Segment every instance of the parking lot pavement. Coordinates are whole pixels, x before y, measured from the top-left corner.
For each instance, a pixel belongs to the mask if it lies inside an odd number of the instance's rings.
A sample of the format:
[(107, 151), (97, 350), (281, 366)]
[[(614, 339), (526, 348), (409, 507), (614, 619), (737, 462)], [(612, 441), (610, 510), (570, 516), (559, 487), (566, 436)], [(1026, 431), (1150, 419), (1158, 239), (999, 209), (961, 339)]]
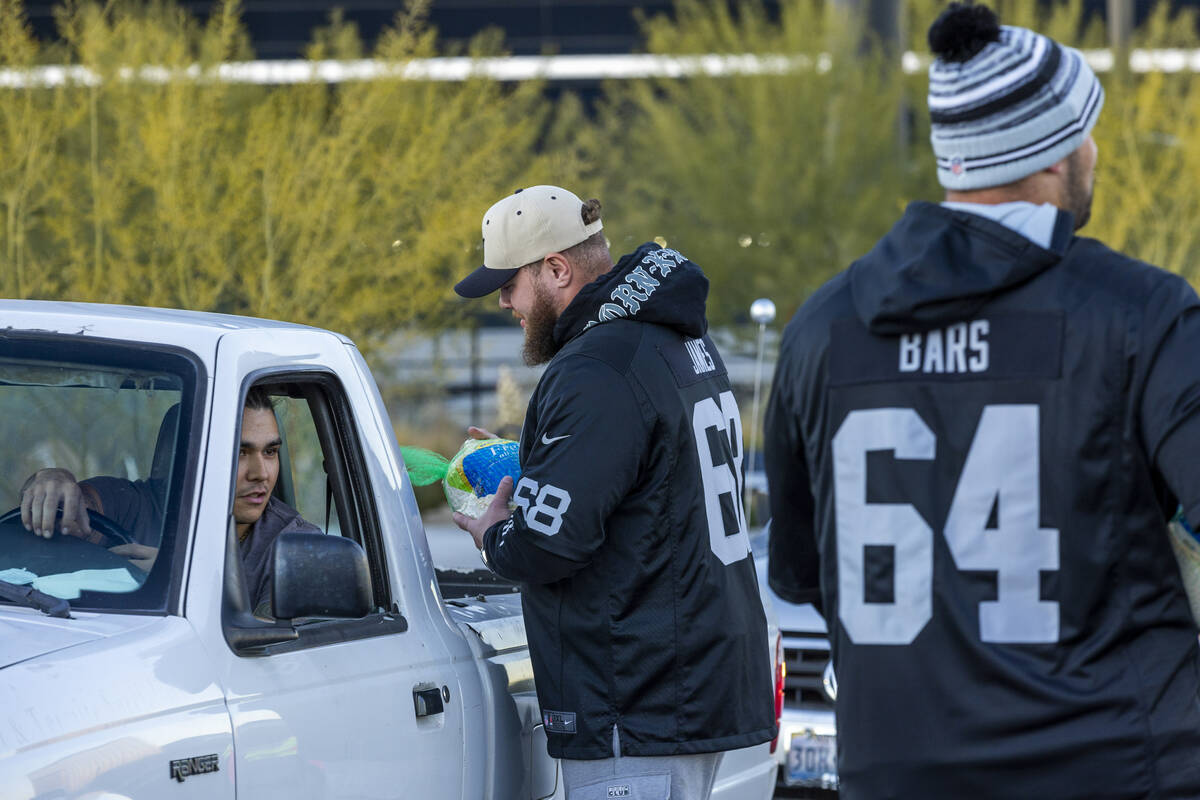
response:
[(424, 513), (422, 517), (435, 567), (442, 570), (451, 570), (472, 571), (482, 568), (480, 557), (469, 533), (461, 529), (453, 522), (449, 508)]

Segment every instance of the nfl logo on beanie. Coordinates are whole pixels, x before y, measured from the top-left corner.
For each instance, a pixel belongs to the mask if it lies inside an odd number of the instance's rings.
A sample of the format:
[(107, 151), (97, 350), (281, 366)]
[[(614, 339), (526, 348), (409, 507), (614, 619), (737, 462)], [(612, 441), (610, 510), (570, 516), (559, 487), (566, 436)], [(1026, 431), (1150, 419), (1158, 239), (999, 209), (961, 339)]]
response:
[(1000, 25), (995, 13), (983, 6), (954, 3), (929, 27), (928, 40), (936, 60), (930, 65), (928, 102), (931, 118), (931, 141), (937, 161), (939, 182), (947, 189), (962, 191), (1009, 184), (1058, 162), (1082, 145), (1095, 123), (1104, 100), (1103, 88), (1081, 53), (1027, 29)]

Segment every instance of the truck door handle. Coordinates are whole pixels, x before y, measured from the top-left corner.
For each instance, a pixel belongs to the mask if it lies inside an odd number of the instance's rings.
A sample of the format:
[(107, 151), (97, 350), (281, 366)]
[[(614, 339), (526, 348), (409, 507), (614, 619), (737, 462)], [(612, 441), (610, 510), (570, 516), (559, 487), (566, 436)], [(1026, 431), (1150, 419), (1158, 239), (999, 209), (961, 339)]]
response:
[(436, 688), (413, 688), (413, 694), (416, 717), (421, 718), (443, 713), (444, 709), (443, 698), (443, 690)]

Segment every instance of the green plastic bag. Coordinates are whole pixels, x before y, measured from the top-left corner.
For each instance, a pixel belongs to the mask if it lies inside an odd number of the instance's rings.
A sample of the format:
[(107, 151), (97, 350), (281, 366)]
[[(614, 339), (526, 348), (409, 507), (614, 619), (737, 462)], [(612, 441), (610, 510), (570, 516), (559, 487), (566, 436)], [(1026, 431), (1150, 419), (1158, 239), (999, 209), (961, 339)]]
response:
[(429, 485), (440, 480), (449, 505), (455, 511), (473, 518), (481, 516), (490, 504), (503, 477), (510, 476), (515, 484), (520, 476), (518, 443), (509, 439), (491, 438), (487, 439), (467, 439), (456, 454), (450, 460), (433, 451), (421, 448), (401, 446), (401, 450), (411, 482), (417, 486)]
[(435, 451), (417, 447), (401, 446), (400, 449), (410, 480), (414, 486), (426, 486), (445, 479), (449, 465), (449, 460)]

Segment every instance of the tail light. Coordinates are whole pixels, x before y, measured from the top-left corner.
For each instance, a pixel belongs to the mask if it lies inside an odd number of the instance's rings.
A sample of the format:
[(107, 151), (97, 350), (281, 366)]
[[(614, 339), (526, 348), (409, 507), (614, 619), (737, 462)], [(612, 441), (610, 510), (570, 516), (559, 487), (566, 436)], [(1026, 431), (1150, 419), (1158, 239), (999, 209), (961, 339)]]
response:
[(786, 673), (786, 664), (784, 658), (781, 633), (777, 633), (775, 645), (774, 668), (775, 688), (775, 710), (777, 734), (771, 743), (770, 752), (775, 753), (778, 745), (779, 735), (778, 731), (781, 721), (784, 698), (784, 688)]

